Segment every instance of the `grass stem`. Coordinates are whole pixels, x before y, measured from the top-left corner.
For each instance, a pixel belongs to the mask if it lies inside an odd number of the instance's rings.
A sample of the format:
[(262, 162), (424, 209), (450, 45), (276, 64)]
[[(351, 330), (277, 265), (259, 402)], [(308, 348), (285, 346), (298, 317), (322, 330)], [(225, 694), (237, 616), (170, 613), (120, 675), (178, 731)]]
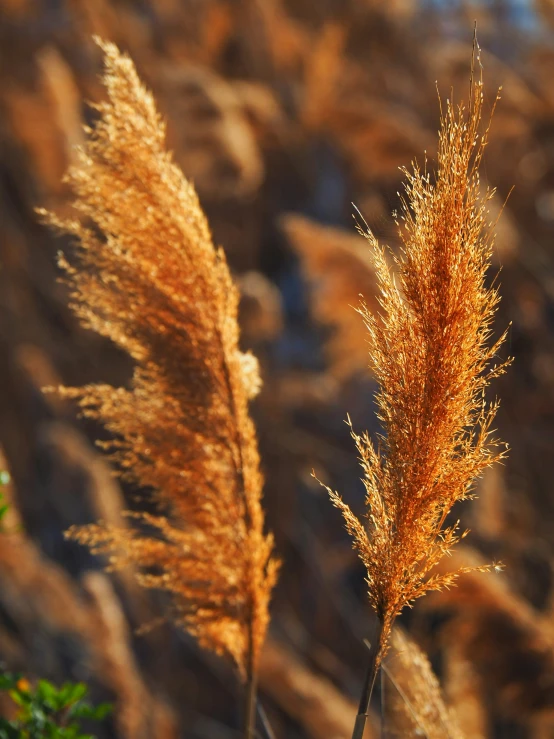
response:
[(267, 739), (276, 739), (275, 735), (272, 728), (266, 713), (262, 705), (258, 699), (257, 704), (259, 717)]
[(257, 688), (257, 675), (254, 666), (254, 662), (252, 638), (252, 634), (250, 629), (247, 659), (247, 671), (245, 687), (244, 720), (244, 728), (243, 735), (244, 739), (255, 739), (256, 727)]
[(352, 736), (352, 739), (363, 739), (364, 732), (367, 721), (371, 698), (379, 667), (379, 657), (381, 650), (382, 622), (378, 620), (375, 630), (374, 637), (369, 648), (369, 659), (365, 677), (357, 715)]

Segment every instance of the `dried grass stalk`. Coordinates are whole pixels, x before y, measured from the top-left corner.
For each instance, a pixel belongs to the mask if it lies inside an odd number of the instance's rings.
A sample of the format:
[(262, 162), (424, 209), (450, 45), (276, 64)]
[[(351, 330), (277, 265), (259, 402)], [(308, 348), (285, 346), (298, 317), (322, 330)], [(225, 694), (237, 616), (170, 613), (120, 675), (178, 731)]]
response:
[(504, 336), (491, 345), (491, 327), (499, 299), (496, 287), (487, 287), (486, 274), (491, 262), (493, 235), (487, 224), (487, 203), (493, 195), (488, 191), (482, 196), (478, 170), (486, 144), (488, 129), (479, 133), (483, 101), (482, 80), (472, 79), (469, 108), (448, 103), (440, 126), (437, 173), (433, 176), (425, 169), (404, 170), (406, 179), (400, 254), (391, 254), (395, 275), (371, 231), (362, 232), (372, 247), (380, 292), (381, 313), (374, 315), (363, 302), (360, 309), (368, 334), (370, 367), (380, 387), (376, 400), (384, 431), (375, 446), (367, 433), (359, 435), (352, 429), (364, 475), (368, 528), (359, 520), (337, 493), (327, 487), (333, 503), (341, 510), (355, 546), (367, 570), (369, 600), (381, 624), (372, 655), (371, 677), (365, 687), (360, 714), (366, 713), (372, 683), (386, 649), (394, 618), (408, 605), (428, 591), (449, 587), (464, 569), (444, 574), (430, 574), (436, 565), (464, 535), (456, 525), (445, 526), (446, 518), (454, 503), (471, 497), (474, 482), (488, 466), (502, 458), (506, 448), (490, 436), (498, 403), (487, 404), (483, 395), (491, 379), (505, 370), (506, 363), (496, 363), (495, 358)]
[(261, 505), (262, 479), (254, 425), (249, 415), (249, 401), (260, 387), (256, 358), (238, 350), (237, 295), (223, 252), (215, 247), (194, 189), (165, 150), (165, 129), (150, 93), (142, 86), (131, 60), (111, 44), (98, 41), (105, 54), (107, 101), (97, 106), (98, 120), (67, 179), (76, 193), (75, 207), (84, 217), (83, 221), (61, 221), (50, 215), (47, 220), (78, 238), (77, 266), (60, 259), (72, 289), (72, 305), (84, 324), (125, 348), (137, 362), (130, 389), (101, 385), (61, 389), (63, 396), (77, 399), (85, 415), (102, 420), (115, 439), (106, 445), (126, 477), (153, 490), (166, 505), (168, 515), (131, 514), (137, 528), (112, 527), (101, 524), (71, 529), (69, 535), (100, 553), (107, 553), (112, 568), (135, 565), (141, 585), (170, 592), (176, 619), (208, 649), (232, 659), (251, 690), (248, 712), (253, 713), (253, 695), (258, 659), (268, 623), (268, 601), (277, 576), (278, 562), (272, 557), (273, 537), (264, 533), (264, 517)]
[(460, 645), (457, 633), (452, 639), (443, 641), (444, 647), (443, 655), (444, 675), (444, 691), (451, 709), (458, 719), (458, 724), (463, 734), (472, 739), (486, 739), (489, 733), (485, 691), (483, 689), (483, 682), (464, 650), (464, 645)]
[[(316, 319), (334, 329), (326, 344), (326, 352), (332, 373), (341, 380), (365, 370), (367, 363), (366, 333), (363, 324), (351, 307), (357, 302), (360, 294), (366, 294), (370, 300), (376, 292), (376, 279), (373, 261), (364, 244), (357, 235), (345, 230), (318, 224), (296, 214), (287, 214), (280, 221), (292, 247), (300, 257), (302, 266), (310, 283), (312, 308)], [(375, 299), (371, 307), (377, 308)]]
[(464, 739), (464, 735), (460, 728), (457, 716), (445, 703), (439, 683), (426, 656), (415, 643), (398, 627), (394, 627), (391, 639), (392, 649), (386, 661), (383, 679), (386, 687), (384, 696), (386, 736), (391, 739), (422, 735), (430, 739)]
[(461, 545), (453, 555), (454, 566), (474, 569), (459, 580), (459, 587), (448, 592), (436, 593), (425, 604), (425, 608), (444, 609), (454, 617), (445, 625), (441, 640), (445, 645), (446, 663), (455, 643), (455, 658), (466, 661), (476, 676), (472, 684), (477, 685), (480, 699), (486, 702), (489, 714), (511, 718), (529, 725), (554, 719), (554, 621), (549, 613), (536, 611), (531, 605), (509, 587), (505, 577), (488, 577), (476, 571), (476, 565), (483, 561), (482, 556)]
[[(315, 739), (325, 737), (329, 739), (347, 739), (350, 733), (350, 724), (349, 715), (355, 707), (354, 703), (340, 692), (331, 681), (315, 673), (283, 645), (270, 638), (267, 642), (260, 661), (260, 682), (265, 692), (290, 716), (302, 726), (306, 736)], [(368, 727), (363, 739), (375, 739), (375, 732)]]

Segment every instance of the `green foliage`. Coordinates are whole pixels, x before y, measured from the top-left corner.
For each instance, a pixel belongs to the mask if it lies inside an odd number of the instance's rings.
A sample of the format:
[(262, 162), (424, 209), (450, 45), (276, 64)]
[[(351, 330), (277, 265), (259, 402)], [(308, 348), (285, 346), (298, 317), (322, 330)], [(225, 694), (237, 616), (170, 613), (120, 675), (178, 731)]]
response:
[[(4, 501), (4, 496), (0, 491), (0, 531), (2, 531), (2, 521), (8, 509), (8, 505)], [(6, 471), (0, 471), (0, 487), (5, 485), (9, 483), (10, 479), (10, 474)]]
[[(5, 691), (19, 708), (19, 712), (14, 720), (8, 720), (0, 716), (0, 739), (95, 739), (90, 735), (81, 733), (81, 719), (100, 721), (112, 711), (111, 704), (104, 704), (94, 707), (85, 700), (88, 689), (84, 683), (65, 683), (59, 688), (42, 678), (34, 689), (23, 676), (6, 673), (0, 668), (0, 691)], [(0, 533), (2, 529), (2, 521), (8, 509), (8, 505), (4, 503), (4, 497), (0, 491)], [(0, 470), (0, 487), (7, 484), (10, 480), (9, 473)]]
[(8, 509), (8, 505), (3, 502), (4, 498), (2, 494), (0, 492), (0, 529), (1, 531), (2, 521)]
[(91, 735), (81, 733), (81, 719), (101, 720), (113, 710), (110, 704), (104, 704), (94, 707), (86, 701), (87, 687), (82, 683), (66, 683), (59, 688), (46, 680), (40, 680), (34, 689), (24, 677), (7, 673), (0, 673), (0, 690), (8, 692), (10, 697), (20, 709), (16, 718), (10, 721), (0, 717), (0, 739), (94, 739)]

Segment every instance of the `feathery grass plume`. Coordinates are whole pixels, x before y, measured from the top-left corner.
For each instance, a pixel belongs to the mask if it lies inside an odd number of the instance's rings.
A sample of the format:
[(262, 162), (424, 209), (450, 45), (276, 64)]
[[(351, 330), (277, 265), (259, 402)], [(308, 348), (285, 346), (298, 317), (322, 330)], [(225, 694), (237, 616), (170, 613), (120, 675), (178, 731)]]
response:
[(170, 592), (177, 620), (206, 648), (233, 660), (247, 686), (246, 736), (252, 736), (258, 658), (268, 623), (268, 604), (277, 574), (272, 535), (264, 533), (264, 515), (261, 505), (262, 483), (256, 437), (248, 406), (260, 385), (256, 359), (238, 349), (237, 294), (222, 250), (214, 248), (208, 226), (194, 190), (164, 148), (165, 130), (151, 94), (142, 86), (131, 60), (112, 44), (98, 41), (105, 54), (108, 100), (97, 106), (99, 118), (67, 179), (76, 193), (75, 206), (85, 221), (63, 221), (46, 213), (48, 221), (79, 239), (77, 266), (60, 259), (72, 289), (72, 306), (84, 324), (116, 342), (137, 360), (131, 389), (100, 385), (61, 389), (63, 396), (78, 399), (84, 415), (101, 420), (116, 439), (106, 445), (126, 477), (154, 490), (167, 507), (168, 515), (129, 514), (139, 525), (133, 529), (95, 525), (73, 528), (68, 534), (99, 553), (108, 553), (111, 567), (136, 566), (141, 585)]
[(506, 448), (490, 436), (497, 403), (487, 404), (483, 394), (491, 379), (505, 370), (506, 363), (495, 365), (495, 357), (504, 337), (491, 345), (491, 328), (499, 298), (497, 289), (486, 285), (494, 237), (487, 225), (487, 203), (493, 193), (482, 195), (478, 172), (489, 130), (479, 133), (483, 101), (482, 80), (472, 76), (469, 108), (449, 102), (441, 121), (436, 176), (414, 166), (411, 172), (404, 170), (407, 181), (403, 203), (402, 247), (398, 255), (392, 255), (396, 276), (371, 231), (362, 231), (373, 249), (382, 311), (374, 316), (364, 302), (359, 309), (368, 331), (370, 367), (379, 384), (376, 400), (384, 431), (375, 447), (367, 433), (360, 435), (351, 429), (365, 478), (368, 530), (334, 490), (327, 489), (335, 506), (341, 510), (355, 547), (367, 570), (369, 600), (378, 617), (378, 628), (354, 736), (361, 736), (374, 679), (386, 649), (393, 622), (401, 610), (428, 591), (451, 586), (460, 572), (432, 574), (433, 567), (465, 534), (459, 533), (457, 524), (445, 526), (446, 518), (454, 503), (470, 498), (473, 484), (484, 469), (503, 457)]

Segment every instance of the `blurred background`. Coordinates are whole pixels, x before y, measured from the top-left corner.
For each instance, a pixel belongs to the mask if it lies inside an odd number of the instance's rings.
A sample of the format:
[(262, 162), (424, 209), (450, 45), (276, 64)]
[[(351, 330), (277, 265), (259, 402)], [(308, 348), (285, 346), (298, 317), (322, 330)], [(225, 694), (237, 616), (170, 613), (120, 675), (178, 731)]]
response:
[[(401, 618), (400, 655), (388, 660), (395, 684), (378, 686), (370, 737), (554, 738), (554, 43), (553, 0), (420, 0), (0, 0), (0, 466), (12, 480), (1, 489), (11, 506), (0, 539), (0, 662), (33, 678), (86, 681), (95, 700), (113, 700), (116, 712), (95, 731), (99, 739), (225, 739), (239, 736), (238, 688), (229, 667), (197, 648), (191, 638), (162, 621), (164, 599), (136, 588), (131, 577), (105, 575), (100, 562), (62, 535), (71, 524), (117, 519), (121, 509), (143, 505), (135, 490), (119, 486), (93, 442), (106, 434), (100, 426), (78, 419), (73, 407), (39, 391), (44, 384), (127, 383), (132, 371), (131, 361), (106, 340), (82, 329), (67, 307), (67, 294), (56, 265), (56, 252), (72, 246), (39, 225), (33, 211), (39, 205), (67, 215), (72, 195), (61, 179), (94, 116), (86, 102), (102, 100), (100, 52), (91, 39), (95, 33), (130, 53), (168, 122), (168, 144), (186, 175), (194, 181), (218, 244), (223, 245), (241, 290), (242, 343), (260, 358), (265, 386), (254, 407), (266, 480), (265, 505), (284, 565), (273, 603), (273, 622), (261, 670), (261, 695), (277, 737), (342, 739), (350, 736), (366, 658), (361, 640), (371, 635), (372, 617), (365, 599), (364, 576), (336, 511), (310, 475), (312, 468), (360, 513), (364, 506), (355, 451), (343, 419), (349, 412), (356, 429), (377, 429), (362, 321), (352, 308), (361, 292), (372, 305), (376, 288), (367, 246), (353, 229), (353, 201), (379, 239), (398, 247), (393, 213), (399, 207), (400, 167), (435, 152), (439, 119), (438, 96), (467, 99), (474, 20), (482, 49), (487, 111), (503, 86), (482, 171), (484, 183), (498, 189), (490, 210), (494, 220), (513, 187), (499, 223), (491, 279), (500, 271), (502, 301), (496, 331), (512, 323), (505, 351), (515, 363), (493, 389), (502, 402), (497, 431), (512, 447), (506, 463), (488, 471), (478, 485), (479, 499), (454, 511), (472, 532), (447, 566), (500, 559), (506, 566), (501, 574), (466, 576), (457, 589), (425, 598)], [(428, 655), (455, 715), (433, 733), (411, 717), (404, 698), (418, 680), (403, 663), (408, 634)]]

